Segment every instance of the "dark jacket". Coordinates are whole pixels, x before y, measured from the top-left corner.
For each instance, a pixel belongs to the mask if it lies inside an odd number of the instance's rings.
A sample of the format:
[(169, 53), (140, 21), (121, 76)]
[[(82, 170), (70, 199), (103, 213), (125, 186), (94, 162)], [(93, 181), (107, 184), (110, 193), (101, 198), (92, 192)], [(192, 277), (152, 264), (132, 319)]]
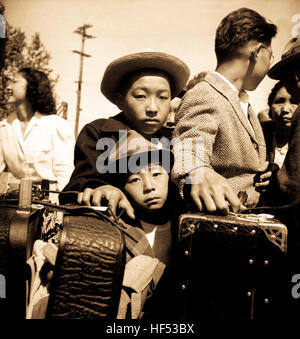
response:
[[(84, 126), (79, 135), (76, 142), (74, 154), (74, 162), (75, 168), (68, 183), (63, 190), (63, 192), (72, 191), (84, 191), (85, 188), (95, 188), (103, 185), (112, 184), (111, 174), (99, 174), (96, 167), (97, 157), (104, 151), (96, 150), (97, 141), (102, 138), (111, 138), (116, 142), (119, 138), (119, 130), (128, 130), (132, 129), (128, 125), (123, 113), (119, 113), (118, 115), (107, 119), (97, 119)], [(77, 201), (77, 193), (73, 194), (60, 194), (60, 203), (63, 204)]]

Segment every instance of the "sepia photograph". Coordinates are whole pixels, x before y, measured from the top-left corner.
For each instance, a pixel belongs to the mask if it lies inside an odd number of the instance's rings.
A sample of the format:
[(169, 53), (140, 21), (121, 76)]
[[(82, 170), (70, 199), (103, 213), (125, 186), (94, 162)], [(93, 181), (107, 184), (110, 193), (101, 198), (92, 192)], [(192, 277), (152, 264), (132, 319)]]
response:
[(298, 319), (300, 314), (300, 0), (162, 0), (0, 0), (0, 318), (10, 320), (37, 319), (97, 319), (106, 321), (99, 331), (104, 335), (198, 335), (205, 322), (236, 321), (269, 321)]

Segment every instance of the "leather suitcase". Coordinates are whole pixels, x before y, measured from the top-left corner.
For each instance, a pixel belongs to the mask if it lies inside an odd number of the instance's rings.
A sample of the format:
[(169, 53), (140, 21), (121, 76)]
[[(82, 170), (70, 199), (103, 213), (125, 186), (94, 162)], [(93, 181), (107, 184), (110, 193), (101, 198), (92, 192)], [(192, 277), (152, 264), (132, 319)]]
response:
[(178, 289), (179, 296), (177, 317), (184, 320), (219, 319), (251, 319), (279, 317), (284, 311), (287, 300), (287, 277), (285, 269), (287, 246), (287, 227), (273, 217), (267, 214), (253, 215), (246, 215), (242, 214), (223, 216), (194, 213), (180, 215), (179, 222), (178, 269)]
[(58, 319), (66, 318), (69, 319), (93, 319), (97, 318), (116, 319), (125, 265), (125, 241), (122, 233), (113, 222), (103, 215), (102, 217), (91, 215), (76, 215), (66, 213), (63, 220), (63, 230), (61, 236), (54, 272), (53, 279), (50, 289), (50, 294), (47, 312), (47, 318)]
[(16, 200), (8, 206), (8, 201), (2, 201), (0, 205), (0, 273), (3, 284), (0, 301), (0, 313), (1, 319), (5, 318), (24, 319), (26, 307), (26, 293), (28, 274), (26, 263), (27, 259), (31, 256), (34, 241), (39, 237), (40, 223), (43, 210), (39, 208), (23, 209), (18, 206)]

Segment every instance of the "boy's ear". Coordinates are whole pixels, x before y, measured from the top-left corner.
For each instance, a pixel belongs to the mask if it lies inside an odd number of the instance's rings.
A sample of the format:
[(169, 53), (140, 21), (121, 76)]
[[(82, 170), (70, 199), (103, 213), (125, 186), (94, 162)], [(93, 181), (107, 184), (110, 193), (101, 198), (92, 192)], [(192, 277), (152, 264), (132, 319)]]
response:
[(120, 110), (123, 110), (124, 108), (124, 102), (123, 97), (121, 93), (116, 93), (115, 96), (115, 100), (114, 100), (116, 105), (117, 105)]

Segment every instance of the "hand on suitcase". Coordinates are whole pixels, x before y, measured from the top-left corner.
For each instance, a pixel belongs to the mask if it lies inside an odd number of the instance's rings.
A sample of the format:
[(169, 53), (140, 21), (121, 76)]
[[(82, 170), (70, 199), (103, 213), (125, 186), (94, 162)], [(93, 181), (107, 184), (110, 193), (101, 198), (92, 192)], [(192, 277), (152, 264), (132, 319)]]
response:
[[(245, 208), (237, 196), (233, 191), (230, 185), (226, 179), (217, 173), (211, 168), (206, 167), (202, 168), (198, 168), (191, 173), (189, 178), (191, 183), (191, 196), (194, 202), (200, 211), (208, 210), (206, 211), (212, 212), (219, 211), (227, 215), (229, 211), (236, 213)], [(193, 179), (198, 177), (199, 181), (196, 181)]]
[(109, 185), (105, 185), (99, 187), (95, 189), (87, 188), (82, 192), (78, 194), (77, 202), (80, 204), (84, 204), (88, 206), (94, 205), (95, 206), (101, 206), (102, 201), (105, 200), (115, 216), (117, 213), (117, 208), (124, 209), (130, 218), (135, 219), (134, 210), (130, 203), (122, 191), (116, 187)]

